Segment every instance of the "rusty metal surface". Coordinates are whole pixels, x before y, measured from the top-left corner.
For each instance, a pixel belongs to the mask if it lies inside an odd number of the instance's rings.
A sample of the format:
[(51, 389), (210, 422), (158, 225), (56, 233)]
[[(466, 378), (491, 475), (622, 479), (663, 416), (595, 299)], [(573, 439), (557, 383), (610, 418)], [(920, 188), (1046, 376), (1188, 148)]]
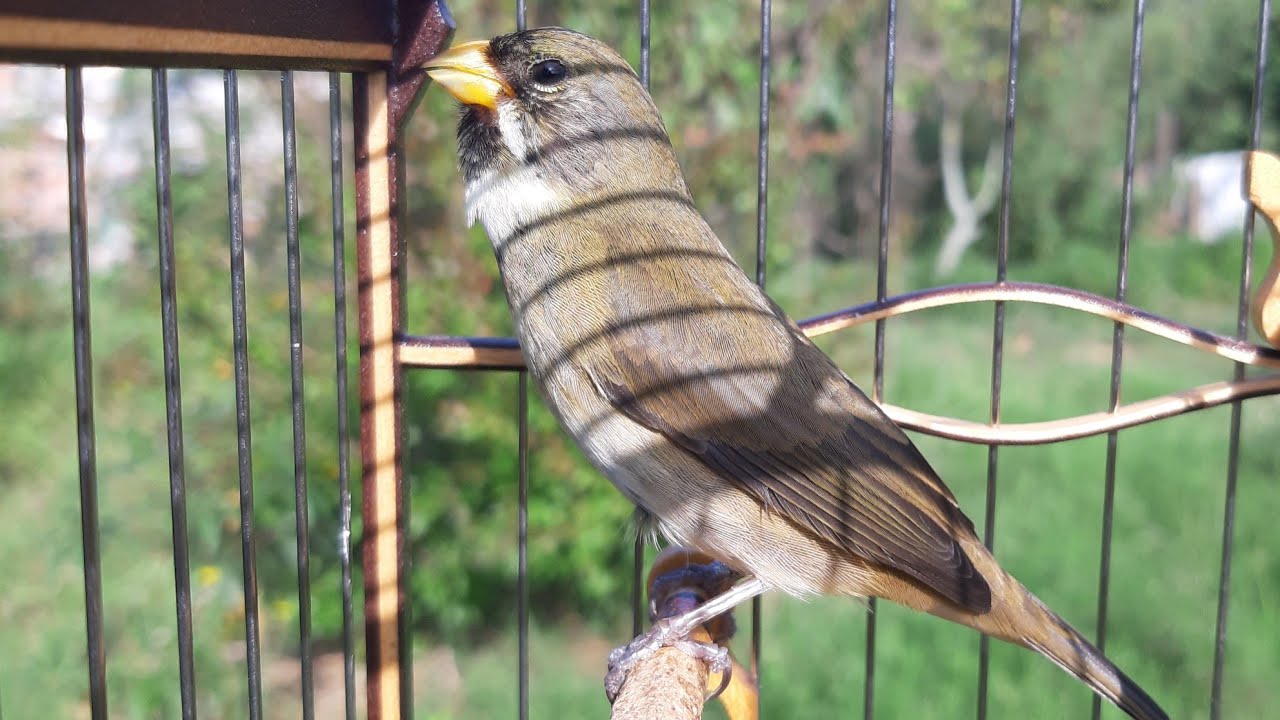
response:
[(399, 38), (393, 47), (391, 101), (390, 114), (392, 126), (397, 129), (401, 128), (416, 106), (427, 78), (422, 66), (426, 61), (443, 50), (452, 38), (456, 25), (446, 4), (437, 0), (411, 3), (401, 7)]

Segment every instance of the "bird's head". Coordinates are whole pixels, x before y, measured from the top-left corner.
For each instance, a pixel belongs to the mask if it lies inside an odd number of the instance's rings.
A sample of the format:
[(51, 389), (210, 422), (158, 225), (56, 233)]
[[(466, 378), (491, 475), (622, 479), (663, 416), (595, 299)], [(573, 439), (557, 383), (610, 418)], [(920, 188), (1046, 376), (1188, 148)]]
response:
[(490, 173), (505, 174), (522, 167), (536, 166), (540, 177), (566, 185), (579, 197), (600, 192), (632, 189), (640, 181), (649, 188), (676, 186), (686, 191), (660, 115), (632, 68), (610, 47), (583, 34), (561, 28), (538, 28), (456, 46), (425, 63), (426, 72), (463, 105), (458, 129), (460, 166), (469, 184)]

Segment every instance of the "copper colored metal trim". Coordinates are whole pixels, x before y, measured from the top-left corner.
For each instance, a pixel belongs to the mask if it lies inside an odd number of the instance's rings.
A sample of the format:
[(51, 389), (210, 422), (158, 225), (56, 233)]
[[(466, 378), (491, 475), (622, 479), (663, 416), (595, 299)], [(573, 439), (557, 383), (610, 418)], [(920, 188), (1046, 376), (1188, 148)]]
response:
[(399, 363), (408, 368), (439, 368), (501, 370), (524, 370), (524, 361), (517, 341), (513, 338), (474, 338), (447, 336), (403, 336), (397, 344)]
[(55, 61), (73, 56), (84, 61), (118, 64), (145, 64), (162, 61), (165, 66), (196, 65), (213, 66), (231, 64), (242, 67), (353, 69), (374, 67), (392, 60), (392, 47), (385, 43), (350, 41), (175, 28), (93, 21), (24, 17), (0, 14), (0, 58), (22, 61)]
[(445, 48), (454, 27), (444, 0), (403, 0), (395, 6), (399, 16), (396, 58), (400, 61), (382, 72), (354, 76), (354, 123), (356, 142), (357, 245), (363, 495), (367, 700), (368, 720), (395, 720), (412, 717), (412, 660), (407, 618), (408, 581), (411, 561), (406, 552), (408, 494), (403, 475), (403, 380), (396, 342), (404, 327), (402, 283), (404, 250), (399, 224), (403, 209), (401, 190), (404, 173), (398, 131), (423, 85), (422, 74), (411, 71), (416, 64)]
[[(1244, 364), (1280, 369), (1280, 351), (1176, 322), (1114, 300), (1080, 290), (1038, 283), (1005, 282), (958, 285), (934, 288), (887, 298), (882, 302), (865, 303), (808, 319), (798, 323), (808, 336), (815, 337), (877, 320), (943, 306), (995, 301), (1024, 302), (1074, 309), (1125, 324), (1155, 335)], [(400, 343), (401, 362), (407, 366), (429, 368), (488, 369), (517, 370), (524, 368), (515, 338), (470, 338), (451, 336), (404, 336)]]
[[(905, 294), (811, 318), (799, 324), (812, 337), (890, 317), (942, 306), (992, 301), (1026, 302), (1056, 306), (1091, 313), (1240, 363), (1280, 369), (1280, 351), (1182, 324), (1110, 299), (1078, 290), (1043, 284), (1006, 282), (950, 286)], [(881, 406), (901, 426), (931, 435), (978, 444), (1015, 445), (1043, 444), (1092, 436), (1238, 400), (1280, 393), (1280, 374), (1246, 380), (1214, 383), (1122, 406), (1114, 412), (1101, 412), (1050, 421), (996, 425), (928, 414), (888, 404)], [(525, 367), (515, 338), (471, 338), (448, 336), (404, 336), (397, 345), (399, 362), (405, 367), (504, 370), (519, 370)]]
[(801, 323), (806, 333), (812, 337), (876, 320), (926, 309), (967, 303), (1000, 301), (1042, 304), (1077, 310), (1122, 323), (1155, 335), (1244, 364), (1280, 369), (1280, 351), (1183, 324), (1105, 297), (1079, 290), (1038, 283), (1005, 282), (956, 285), (929, 289), (888, 298), (882, 303), (867, 303), (812, 318)]
[(1239, 400), (1280, 393), (1280, 375), (1274, 374), (1237, 382), (1229, 381), (1213, 383), (1143, 401), (1121, 406), (1114, 412), (1099, 412), (1059, 420), (1012, 424), (991, 425), (928, 414), (886, 404), (882, 406), (886, 413), (901, 426), (939, 437), (979, 444), (1014, 445), (1036, 445), (1088, 437), (1135, 426), (1178, 415), (1227, 404)]
[(394, 338), (399, 322), (397, 297), (399, 280), (395, 263), (391, 200), (393, 171), (389, 150), (392, 141), (388, 116), (388, 82), (385, 73), (354, 75), (354, 128), (356, 140), (356, 206), (361, 418), (360, 424), (363, 489), (363, 551), (365, 602), (367, 697), (369, 720), (386, 720), (400, 718), (400, 652), (399, 631), (402, 606), (400, 568), (401, 482), (397, 404), (399, 372), (395, 360)]

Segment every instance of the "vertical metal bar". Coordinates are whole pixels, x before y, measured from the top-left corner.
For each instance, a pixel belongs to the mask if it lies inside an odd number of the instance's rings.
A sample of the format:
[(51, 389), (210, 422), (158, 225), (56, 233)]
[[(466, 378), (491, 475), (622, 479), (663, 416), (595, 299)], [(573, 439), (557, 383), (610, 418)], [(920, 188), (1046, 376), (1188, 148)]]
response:
[[(1135, 0), (1131, 46), (1129, 90), (1127, 112), (1126, 147), (1122, 194), (1122, 211), (1118, 253), (1115, 299), (1122, 303), (1126, 300), (1132, 221), (1132, 195), (1135, 161), (1139, 95), (1141, 82), (1141, 58), (1146, 5), (1146, 0)], [(1108, 432), (1105, 468), (1104, 492), (1095, 643), (1100, 651), (1105, 651), (1108, 609), (1111, 555), (1118, 442), (1118, 431)], [(1114, 413), (1120, 403), (1124, 349), (1124, 323), (1114, 323), (1109, 401), (1108, 410)], [(1099, 720), (1101, 713), (1101, 698), (1095, 694), (1092, 701), (1092, 719)]]
[[(518, 631), (518, 713), (520, 720), (528, 720), (528, 616), (527, 539), (528, 493), (528, 384), (527, 371), (520, 371), (518, 383), (518, 546), (518, 576), (517, 599)], [(517, 31), (526, 30), (527, 16), (525, 0), (515, 0), (515, 11)]]
[(293, 71), (282, 71), (281, 78), (282, 116), (286, 212), (286, 242), (292, 411), (296, 553), (302, 712), (304, 719), (309, 720), (314, 717), (314, 690), (311, 651), (311, 608), (309, 562), (309, 526), (307, 494), (303, 367), (303, 337), (301, 307), (300, 255), (298, 221), (298, 189)]
[(87, 250), (87, 211), (85, 197), (85, 148), (83, 128), (83, 90), (82, 71), (79, 66), (70, 65), (65, 68), (65, 103), (66, 107), (71, 283), (73, 322), (74, 377), (76, 396), (77, 431), (86, 630), (90, 707), (92, 720), (104, 720), (108, 717), (105, 650), (103, 638), (102, 574), (101, 569), (93, 389), (90, 295)]
[(644, 568), (646, 560), (644, 538), (644, 526), (637, 526), (634, 540), (633, 555), (631, 597), (632, 627), (632, 636), (639, 636), (643, 631), (643, 620), (646, 615), (644, 599), (645, 594), (644, 579)]
[[(757, 148), (758, 168), (757, 186), (756, 267), (756, 282), (763, 291), (766, 283), (767, 248), (768, 182), (768, 161), (770, 113), (771, 37), (771, 0), (761, 0), (760, 52), (759, 131)], [(758, 595), (752, 599), (752, 627), (751, 668), (758, 691), (763, 688), (760, 660), (762, 636), (762, 598)]]
[(335, 384), (337, 407), (337, 438), (339, 505), (338, 551), (340, 563), (340, 588), (342, 600), (342, 625), (345, 715), (346, 720), (356, 720), (355, 681), (355, 650), (354, 643), (351, 556), (352, 505), (349, 478), (347, 349), (345, 255), (345, 238), (342, 141), (341, 74), (329, 72), (331, 194), (333, 239), (334, 325), (336, 365)]
[[(1226, 648), (1235, 516), (1242, 406), (1239, 400), (1232, 403), (1229, 435), (1229, 453), (1224, 504), (1222, 550), (1221, 556), (1210, 715), (1211, 720), (1219, 720), (1222, 716), (1222, 694)], [(1271, 0), (1260, 0), (1249, 147), (1255, 151), (1260, 145), (1262, 128), (1265, 79), (1267, 64), (1271, 10)], [(1252, 284), (1252, 259), (1255, 225), (1255, 214), (1251, 205), (1245, 212), (1241, 275), (1237, 312), (1236, 337), (1243, 340), (1248, 334), (1249, 295)], [(1237, 382), (1245, 377), (1245, 365), (1236, 362), (1233, 377)]]
[[(896, 32), (897, 0), (888, 0), (885, 39), (885, 60), (883, 90), (878, 247), (876, 301), (883, 301), (887, 296), (887, 271), (892, 181), (894, 98), (896, 71)], [(863, 715), (868, 720), (874, 717), (874, 689), (876, 658), (876, 598), (869, 598), (866, 619), (866, 637)], [(874, 369), (872, 400), (878, 404), (884, 401), (885, 343), (886, 321), (880, 318), (875, 324)]]
[[(1011, 0), (1011, 12), (1002, 168), (1002, 177), (996, 265), (996, 282), (1004, 282), (1007, 278), (1009, 225), (1013, 162), (1022, 0)], [(996, 426), (1000, 421), (1005, 315), (1005, 303), (997, 302), (994, 310), (992, 356), (990, 423)], [(988, 445), (988, 463), (984, 531), (984, 542), (988, 548), (994, 548), (998, 468), (998, 445)], [(988, 712), (989, 656), (990, 637), (984, 635), (980, 637), (977, 717), (981, 720), (985, 720)]]
[(648, 90), (650, 85), (651, 36), (651, 15), (650, 0), (640, 0), (640, 77), (642, 85)]
[(166, 392), (166, 411), (175, 585), (181, 707), (183, 720), (193, 720), (196, 716), (189, 554), (184, 457), (173, 228), (167, 71), (157, 67), (152, 70), (153, 125), (156, 190), (163, 356)]
[(767, 247), (768, 173), (768, 161), (770, 110), (771, 30), (771, 0), (761, 0), (760, 58), (759, 117), (759, 131), (757, 149), (758, 168), (757, 187), (758, 192), (756, 234), (756, 282), (763, 290), (766, 281)]
[[(643, 629), (643, 622), (646, 616), (644, 597), (645, 593), (644, 582), (645, 549), (643, 528), (638, 526), (633, 548), (632, 607), (632, 636), (639, 636)], [(651, 26), (650, 0), (640, 0), (640, 73), (641, 83), (647, 91), (650, 87)]]
[(258, 609), (258, 591), (253, 508), (253, 487), (248, 366), (243, 217), (238, 96), (238, 81), (235, 69), (224, 72), (224, 90), (230, 259), (231, 269), (231, 303), (233, 327), (233, 366), (235, 385), (238, 467), (241, 520), (241, 542), (243, 575), (249, 720), (262, 720), (261, 654)]
[(527, 566), (528, 544), (528, 491), (529, 471), (528, 416), (528, 371), (520, 371), (518, 375), (518, 541), (518, 577), (517, 600), (518, 632), (518, 713), (520, 720), (527, 720), (529, 703), (529, 590)]

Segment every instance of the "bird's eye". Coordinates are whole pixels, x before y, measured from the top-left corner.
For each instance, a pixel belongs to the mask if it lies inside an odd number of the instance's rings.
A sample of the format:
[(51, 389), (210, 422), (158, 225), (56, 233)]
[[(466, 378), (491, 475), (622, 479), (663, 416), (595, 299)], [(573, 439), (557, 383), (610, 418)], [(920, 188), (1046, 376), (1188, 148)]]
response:
[(531, 79), (540, 86), (554, 86), (563, 81), (567, 76), (567, 69), (563, 63), (553, 58), (535, 63), (531, 68)]

